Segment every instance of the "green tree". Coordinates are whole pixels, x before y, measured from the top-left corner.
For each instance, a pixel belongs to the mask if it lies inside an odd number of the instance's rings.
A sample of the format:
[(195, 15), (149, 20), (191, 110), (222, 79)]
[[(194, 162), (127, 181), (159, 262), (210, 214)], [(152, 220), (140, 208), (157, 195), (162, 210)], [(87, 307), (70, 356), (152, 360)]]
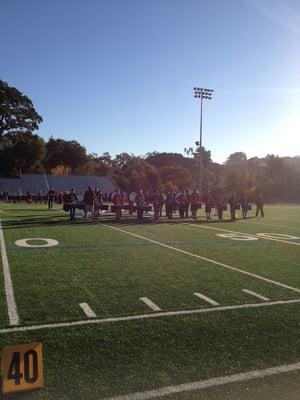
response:
[(86, 162), (87, 158), (86, 149), (76, 141), (67, 141), (62, 139), (58, 139), (50, 138), (46, 145), (46, 155), (44, 163), (47, 170), (51, 170), (59, 165), (64, 165), (69, 167), (73, 170)]
[(16, 174), (30, 172), (42, 172), (43, 170), (42, 162), (45, 154), (45, 141), (37, 135), (30, 133), (20, 133), (10, 133), (6, 135), (5, 142), (0, 151), (0, 169), (5, 174)]
[(31, 133), (38, 128), (38, 125), (42, 122), (42, 118), (35, 109), (31, 100), (25, 95), (17, 89), (9, 86), (6, 82), (0, 80), (0, 139), (8, 133)]
[(159, 171), (161, 180), (164, 185), (167, 181), (171, 182), (175, 185), (180, 189), (185, 189), (189, 187), (191, 183), (192, 179), (192, 178), (191, 174), (189, 170), (185, 168), (177, 166), (168, 166), (164, 167), (162, 167)]

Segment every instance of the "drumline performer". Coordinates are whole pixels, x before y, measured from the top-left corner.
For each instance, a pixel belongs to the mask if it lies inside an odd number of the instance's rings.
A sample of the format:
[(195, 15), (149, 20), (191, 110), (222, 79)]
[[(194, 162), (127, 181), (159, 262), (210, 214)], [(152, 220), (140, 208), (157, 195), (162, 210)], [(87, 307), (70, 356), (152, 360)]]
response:
[(199, 191), (196, 189), (194, 189), (190, 197), (191, 206), (192, 218), (195, 219), (197, 218), (197, 212), (200, 205), (200, 198)]
[(146, 201), (145, 196), (142, 189), (140, 189), (136, 197), (137, 213), (137, 215), (138, 219), (142, 220), (143, 219), (143, 215), (146, 208)]
[(120, 220), (122, 216), (122, 208), (124, 204), (124, 197), (121, 191), (119, 190), (117, 190), (112, 196), (112, 200), (115, 206), (115, 216), (117, 221), (121, 221)]

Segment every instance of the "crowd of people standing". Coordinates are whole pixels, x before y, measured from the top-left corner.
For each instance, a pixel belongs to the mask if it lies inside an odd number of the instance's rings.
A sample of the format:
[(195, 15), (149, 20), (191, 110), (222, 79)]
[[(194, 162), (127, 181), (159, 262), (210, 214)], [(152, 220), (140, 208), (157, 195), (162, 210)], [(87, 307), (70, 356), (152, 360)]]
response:
[[(100, 189), (89, 186), (87, 190), (80, 196), (80, 200), (74, 189), (63, 192), (56, 192), (53, 187), (49, 188), (48, 192), (44, 193), (40, 191), (34, 197), (34, 201), (38, 203), (47, 203), (49, 209), (53, 208), (54, 203), (64, 204), (64, 209), (70, 213), (70, 220), (75, 220), (75, 208), (81, 208), (84, 212), (84, 218), (87, 219), (89, 215), (93, 221), (99, 215), (102, 209), (108, 210), (108, 205), (104, 206), (104, 199), (112, 203), (111, 209), (117, 220), (121, 219), (123, 210), (128, 210), (129, 215), (136, 213), (138, 219), (142, 220), (145, 214), (149, 215), (149, 211), (153, 211), (153, 218), (157, 220), (164, 216), (168, 219), (172, 219), (174, 215), (178, 215), (182, 219), (191, 217), (193, 219), (197, 218), (198, 210), (204, 206), (205, 219), (210, 220), (213, 212), (215, 217), (222, 221), (224, 211), (229, 210), (231, 221), (236, 220), (236, 214), (237, 210), (241, 210), (242, 218), (247, 218), (248, 211), (252, 209), (251, 203), (245, 194), (238, 196), (234, 193), (226, 199), (222, 192), (213, 193), (208, 190), (201, 197), (197, 189), (191, 190), (184, 190), (179, 192), (147, 191), (140, 190), (137, 192), (125, 193), (124, 191), (118, 190), (106, 197)], [(256, 216), (264, 217), (264, 198), (260, 192), (256, 200)], [(17, 197), (17, 201), (24, 199), (29, 203), (33, 201), (33, 197), (29, 191), (25, 196), (20, 192)], [(4, 201), (9, 201), (8, 192), (0, 190), (0, 200)]]
[[(167, 219), (172, 219), (174, 214), (178, 214), (181, 219), (188, 218), (197, 219), (198, 210), (202, 208), (202, 203), (204, 204), (205, 218), (210, 220), (213, 210), (220, 221), (223, 219), (223, 214), (229, 204), (230, 216), (232, 221), (236, 220), (236, 214), (237, 210), (241, 210), (243, 219), (247, 218), (248, 211), (252, 209), (251, 204), (245, 194), (240, 197), (233, 194), (227, 201), (221, 192), (214, 196), (208, 190), (201, 199), (198, 189), (191, 190), (186, 190), (179, 192), (169, 192), (165, 193), (159, 190), (153, 192), (140, 190), (137, 192), (126, 193), (120, 190), (116, 190), (110, 197), (112, 204), (111, 210), (114, 212), (117, 220), (121, 220), (123, 210), (128, 210), (129, 215), (133, 215), (135, 212), (139, 220), (143, 219), (144, 215), (149, 215), (149, 211), (153, 210), (153, 218), (157, 220), (162, 217), (164, 212)], [(84, 205), (85, 219), (90, 212), (93, 220), (95, 213), (95, 205), (103, 204), (103, 197), (102, 192), (89, 187), (85, 193), (83, 199)], [(256, 217), (260, 213), (261, 217), (264, 217), (264, 201), (263, 196), (261, 193), (256, 200)], [(76, 196), (73, 192), (72, 202), (77, 201)], [(75, 219), (73, 215), (70, 219)]]

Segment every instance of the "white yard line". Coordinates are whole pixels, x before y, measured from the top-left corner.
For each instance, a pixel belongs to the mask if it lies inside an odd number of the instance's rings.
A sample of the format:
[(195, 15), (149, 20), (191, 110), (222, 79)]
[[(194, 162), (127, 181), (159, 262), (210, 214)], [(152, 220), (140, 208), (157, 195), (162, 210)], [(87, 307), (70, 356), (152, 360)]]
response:
[(258, 235), (253, 233), (248, 233), (236, 231), (220, 228), (196, 224), (186, 223), (182, 223), (182, 225), (199, 228), (206, 229), (221, 231), (231, 233), (249, 236), (252, 236), (262, 240), (269, 240), (283, 243), (293, 245), (300, 246), (300, 242), (294, 242), (286, 240), (278, 239), (273, 237), (261, 236)]
[(87, 303), (79, 303), (79, 305), (84, 312), (88, 318), (96, 318), (96, 314), (94, 312)]
[(247, 220), (246, 222), (245, 220), (245, 224), (248, 225), (248, 224), (262, 226), (270, 226), (278, 228), (283, 228), (288, 229), (295, 230), (299, 231), (299, 227), (294, 227), (283, 225), (278, 225), (262, 222), (251, 222)]
[(192, 253), (186, 251), (179, 248), (168, 245), (148, 238), (116, 227), (109, 225), (101, 224), (106, 227), (144, 240), (155, 244), (159, 246), (167, 248), (172, 250), (189, 256), (195, 258), (208, 262), (212, 264), (220, 266), (230, 270), (244, 274), (266, 282), (294, 291), (300, 294), (300, 289), (278, 282), (249, 272), (236, 267), (231, 266), (227, 264), (222, 263), (215, 260), (211, 259)]
[(147, 297), (143, 297), (139, 299), (142, 301), (152, 309), (152, 310), (157, 311), (161, 311), (161, 309), (154, 303), (149, 299)]
[(12, 327), (13, 326), (19, 325), (19, 318), (15, 299), (14, 292), (11, 275), (8, 260), (6, 249), (5, 241), (2, 227), (1, 218), (0, 219), (0, 242), (2, 261), (4, 280), (5, 291), (7, 307), (8, 311), (9, 323)]
[(203, 300), (214, 306), (218, 306), (219, 304), (219, 303), (204, 295), (200, 293), (194, 293), (194, 295)]
[(242, 289), (242, 291), (255, 297), (261, 299), (259, 300), (269, 301), (270, 299), (266, 297), (252, 291), (247, 289)]
[(101, 324), (142, 320), (176, 316), (189, 315), (206, 314), (214, 312), (220, 312), (234, 310), (239, 310), (274, 306), (283, 305), (298, 304), (300, 303), (300, 299), (295, 299), (291, 300), (284, 300), (269, 302), (244, 304), (225, 306), (213, 307), (197, 309), (173, 311), (160, 312), (137, 315), (118, 317), (114, 317), (99, 319), (82, 320), (70, 322), (63, 322), (44, 324), (23, 326), (8, 328), (4, 328), (0, 329), (0, 334), (6, 334), (18, 332), (24, 332), (48, 329), (72, 327), (80, 326)]
[(241, 382), (290, 372), (300, 370), (300, 362), (297, 363), (284, 365), (271, 368), (250, 371), (242, 373), (220, 377), (212, 378), (205, 380), (196, 381), (179, 385), (162, 387), (158, 389), (150, 390), (143, 392), (138, 392), (130, 394), (117, 396), (104, 399), (105, 400), (145, 400), (167, 396), (174, 394), (210, 388), (232, 383)]

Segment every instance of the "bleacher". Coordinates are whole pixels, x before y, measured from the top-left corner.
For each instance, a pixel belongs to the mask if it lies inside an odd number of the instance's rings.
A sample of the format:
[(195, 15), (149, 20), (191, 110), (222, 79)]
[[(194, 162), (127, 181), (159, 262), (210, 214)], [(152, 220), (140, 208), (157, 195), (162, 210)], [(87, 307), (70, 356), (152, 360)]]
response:
[(63, 192), (72, 188), (79, 194), (84, 192), (88, 186), (92, 186), (101, 190), (104, 194), (108, 195), (117, 189), (117, 185), (108, 177), (92, 176), (63, 176), (39, 174), (33, 174), (29, 175), (23, 175), (19, 178), (0, 178), (0, 191), (7, 191), (11, 197), (18, 195), (20, 188), (24, 196), (28, 190), (33, 195), (37, 195), (40, 190), (43, 194), (47, 192), (51, 186), (57, 192)]

